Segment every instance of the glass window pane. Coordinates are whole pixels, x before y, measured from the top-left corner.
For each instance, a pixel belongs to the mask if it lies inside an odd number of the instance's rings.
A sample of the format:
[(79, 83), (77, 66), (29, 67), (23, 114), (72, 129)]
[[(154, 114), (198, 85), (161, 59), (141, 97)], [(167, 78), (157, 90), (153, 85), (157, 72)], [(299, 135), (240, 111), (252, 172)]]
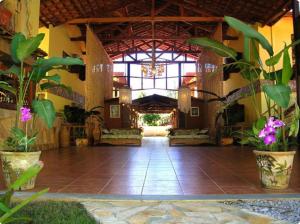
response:
[(131, 76), (130, 81), (130, 85), (132, 89), (141, 89), (142, 88), (142, 84), (141, 83), (142, 79), (140, 78), (132, 78)]
[(182, 85), (186, 85), (188, 86), (192, 85), (196, 85), (197, 78), (196, 77), (196, 73), (194, 72), (190, 72), (186, 73), (186, 76), (181, 77), (181, 79)]
[(143, 78), (143, 89), (149, 89), (154, 88), (154, 80), (150, 78)]
[(178, 64), (171, 64), (167, 65), (167, 76), (170, 77), (178, 77), (179, 73), (178, 75)]
[(123, 63), (121, 64), (114, 64), (113, 68), (113, 72), (116, 73), (121, 73), (125, 75), (126, 75), (127, 68), (127, 64), (123, 64)]
[(141, 65), (139, 64), (131, 64), (130, 67), (130, 76), (139, 77), (141, 77)]
[(189, 76), (196, 72), (196, 64), (194, 63), (183, 63), (182, 66), (182, 76)]
[(178, 89), (179, 85), (178, 78), (168, 78), (167, 81), (167, 88), (170, 89)]
[(143, 53), (138, 53), (137, 56), (137, 60), (144, 60), (148, 58), (149, 58), (149, 56)]
[(133, 54), (130, 56), (134, 57), (132, 58), (128, 56), (126, 56), (125, 55), (124, 60), (129, 61), (134, 61), (133, 58), (135, 58), (135, 55)]
[(166, 89), (166, 79), (155, 79), (155, 88), (162, 89)]

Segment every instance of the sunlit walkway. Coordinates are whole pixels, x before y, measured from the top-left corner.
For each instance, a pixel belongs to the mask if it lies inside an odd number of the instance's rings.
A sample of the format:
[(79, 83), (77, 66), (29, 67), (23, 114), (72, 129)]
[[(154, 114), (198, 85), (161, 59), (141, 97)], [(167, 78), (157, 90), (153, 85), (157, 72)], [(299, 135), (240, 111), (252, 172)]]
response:
[[(237, 147), (169, 147), (167, 138), (160, 137), (144, 138), (143, 147), (103, 147), (77, 148), (63, 149), (59, 151), (45, 151), (42, 156), (45, 166), (38, 178), (36, 190), (50, 186), (50, 192), (105, 194), (140, 195), (189, 195), (212, 194), (249, 194), (272, 193), (300, 193), (300, 157), (298, 152), (295, 158), (295, 165), (291, 184), (291, 188), (283, 191), (266, 191), (261, 188), (259, 184), (258, 176), (252, 151), (248, 149)], [(3, 180), (1, 177), (1, 189), (4, 189)]]

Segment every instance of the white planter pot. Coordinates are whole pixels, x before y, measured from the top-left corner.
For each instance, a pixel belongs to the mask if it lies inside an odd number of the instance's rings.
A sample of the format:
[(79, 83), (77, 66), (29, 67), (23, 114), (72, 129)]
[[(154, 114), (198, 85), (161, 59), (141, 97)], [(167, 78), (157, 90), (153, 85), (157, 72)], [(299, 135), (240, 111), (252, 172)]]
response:
[(288, 187), (292, 170), (294, 156), (297, 151), (278, 152), (262, 151), (254, 150), (254, 154), (256, 155), (256, 160), (259, 170), (260, 178), (262, 186), (269, 189), (284, 189)]
[[(2, 167), (5, 183), (7, 187), (14, 183), (23, 172), (35, 164), (39, 163), (40, 155), (41, 155), (41, 151), (33, 152), (12, 152), (0, 151), (0, 155), (2, 164)], [(30, 180), (18, 190), (26, 190), (33, 189), (35, 185), (36, 176)]]

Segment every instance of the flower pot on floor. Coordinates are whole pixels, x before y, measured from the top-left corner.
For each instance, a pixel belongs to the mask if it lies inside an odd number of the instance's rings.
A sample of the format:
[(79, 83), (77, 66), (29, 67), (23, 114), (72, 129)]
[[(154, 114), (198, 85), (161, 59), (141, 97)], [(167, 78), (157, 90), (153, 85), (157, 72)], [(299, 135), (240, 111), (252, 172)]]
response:
[(231, 137), (222, 137), (221, 142), (221, 144), (222, 146), (231, 145), (233, 144), (233, 138)]
[(256, 161), (259, 169), (259, 173), (262, 186), (269, 189), (285, 189), (288, 187), (292, 170), (294, 156), (296, 151), (279, 152), (261, 151), (254, 150), (254, 154), (256, 155)]
[[(12, 152), (0, 151), (0, 155), (2, 164), (2, 168), (5, 182), (6, 186), (7, 187), (14, 183), (23, 172), (33, 165), (39, 163), (40, 155), (41, 155), (41, 151), (33, 152)], [(26, 190), (33, 189), (35, 185), (35, 183), (36, 177), (34, 177), (25, 184), (18, 190)]]
[(87, 138), (78, 138), (74, 141), (76, 142), (76, 146), (81, 147), (88, 146), (88, 144), (89, 142)]

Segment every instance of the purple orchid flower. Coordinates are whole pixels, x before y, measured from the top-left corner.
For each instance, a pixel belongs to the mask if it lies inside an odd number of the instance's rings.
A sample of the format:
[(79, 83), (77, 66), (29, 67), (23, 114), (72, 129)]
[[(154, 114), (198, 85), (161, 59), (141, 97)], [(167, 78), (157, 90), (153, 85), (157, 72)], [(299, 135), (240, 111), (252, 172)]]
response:
[(20, 108), (21, 116), (21, 120), (22, 122), (26, 122), (32, 118), (32, 116), (30, 112), (30, 108), (22, 107)]
[(270, 145), (276, 142), (276, 138), (275, 135), (271, 134), (269, 135), (268, 135), (264, 138), (264, 142), (266, 145)]
[(266, 145), (270, 145), (276, 142), (276, 128), (279, 128), (285, 125), (283, 121), (280, 120), (275, 118), (276, 117), (270, 117), (265, 125), (265, 127), (259, 132), (258, 136), (259, 138), (263, 138)]
[(263, 138), (267, 136), (267, 135), (274, 134), (276, 133), (276, 129), (272, 127), (266, 126), (266, 127), (262, 129), (259, 133), (259, 138)]
[(285, 125), (284, 122), (278, 119), (273, 118), (275, 117), (270, 117), (268, 120), (267, 124), (266, 125), (266, 126), (276, 128), (281, 127)]

